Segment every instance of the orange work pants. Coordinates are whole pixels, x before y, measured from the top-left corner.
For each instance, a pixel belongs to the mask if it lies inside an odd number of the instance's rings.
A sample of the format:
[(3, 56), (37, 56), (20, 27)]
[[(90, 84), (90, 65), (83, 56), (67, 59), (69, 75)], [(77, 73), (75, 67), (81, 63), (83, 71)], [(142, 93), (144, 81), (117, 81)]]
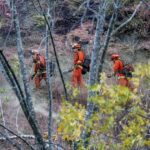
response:
[(132, 91), (134, 90), (134, 88), (132, 84), (127, 78), (123, 77), (119, 78), (118, 79), (118, 85), (124, 86), (127, 87)]
[(75, 87), (84, 87), (84, 85), (82, 73), (82, 68), (74, 68), (72, 76), (72, 85)]
[(43, 78), (46, 82), (46, 73), (41, 74), (43, 75), (36, 75), (34, 79), (34, 81), (36, 88), (40, 88), (41, 86), (41, 82)]

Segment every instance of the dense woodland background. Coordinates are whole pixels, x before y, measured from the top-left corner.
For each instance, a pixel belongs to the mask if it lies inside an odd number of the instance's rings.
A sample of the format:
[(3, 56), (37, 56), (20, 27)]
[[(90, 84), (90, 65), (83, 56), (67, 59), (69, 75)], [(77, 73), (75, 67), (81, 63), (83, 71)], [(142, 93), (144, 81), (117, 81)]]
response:
[[(150, 51), (150, 0), (49, 0), (0, 0), (0, 150), (12, 150), (16, 149), (23, 150), (28, 150), (32, 149), (37, 150), (55, 149), (62, 150), (145, 150), (150, 150)], [(73, 89), (70, 83), (71, 79), (71, 72), (66, 72), (73, 67), (73, 57), (72, 44), (79, 41), (82, 43), (82, 47), (85, 53), (90, 56), (91, 60), (90, 72), (83, 76), (87, 86), (86, 90)], [(126, 88), (117, 86), (115, 78), (106, 78), (106, 74), (112, 72), (112, 63), (110, 59), (111, 54), (116, 52), (120, 54), (123, 61), (133, 65), (135, 70), (132, 80), (136, 88), (133, 93)], [(36, 49), (46, 56), (47, 66), (51, 61), (55, 63), (56, 69), (52, 77), (48, 76), (48, 86), (43, 81), (41, 90), (35, 90), (33, 81), (29, 81), (29, 76), (33, 73), (32, 64), (32, 59), (30, 51)]]

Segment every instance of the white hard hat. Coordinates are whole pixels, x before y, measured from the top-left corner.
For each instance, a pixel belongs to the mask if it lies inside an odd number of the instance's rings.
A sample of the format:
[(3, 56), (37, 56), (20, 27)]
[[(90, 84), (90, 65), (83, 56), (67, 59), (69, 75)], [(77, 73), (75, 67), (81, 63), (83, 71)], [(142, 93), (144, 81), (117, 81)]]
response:
[(74, 44), (73, 44), (72, 48), (75, 49), (75, 48), (80, 49), (81, 47), (81, 45), (77, 43), (76, 43)]
[(31, 53), (34, 54), (39, 54), (39, 51), (37, 50), (32, 50)]

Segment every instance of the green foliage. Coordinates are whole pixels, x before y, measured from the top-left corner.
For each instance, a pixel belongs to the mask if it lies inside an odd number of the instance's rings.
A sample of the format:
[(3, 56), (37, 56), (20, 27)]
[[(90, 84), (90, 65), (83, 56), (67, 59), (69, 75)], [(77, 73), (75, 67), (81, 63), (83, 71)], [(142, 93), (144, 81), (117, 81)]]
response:
[(6, 93), (7, 92), (5, 88), (0, 88), (0, 94)]
[(136, 65), (134, 75), (138, 75), (136, 76), (140, 77), (140, 79), (143, 79), (144, 78), (148, 80), (150, 79), (150, 62), (149, 60), (147, 64), (138, 64)]
[(5, 22), (4, 18), (0, 17), (0, 30), (2, 28)]
[[(9, 99), (8, 95), (7, 97), (8, 89), (0, 87), (0, 95), (2, 96), (3, 95), (5, 97), (2, 98), (6, 104), (9, 100)], [(5, 96), (5, 95), (6, 95), (7, 96)]]
[(79, 139), (82, 129), (83, 131), (84, 126), (85, 110), (85, 108), (81, 105), (77, 103), (76, 103), (74, 107), (73, 105), (67, 102), (63, 102), (63, 103), (60, 113), (60, 119), (58, 129), (58, 134), (61, 134), (63, 139), (69, 141), (75, 141)]
[(35, 24), (37, 27), (41, 27), (45, 26), (45, 23), (44, 16), (40, 15), (33, 15), (33, 18), (35, 22)]
[(2, 22), (0, 18), (0, 29), (2, 26)]
[(21, 73), (18, 72), (20, 71), (19, 64), (19, 60), (17, 55), (13, 55), (13, 56), (10, 60), (10, 64), (12, 64), (12, 68), (17, 76)]
[(79, 89), (77, 88), (72, 87), (72, 86), (69, 82), (68, 84), (67, 82), (66, 87), (70, 94), (70, 98), (71, 100), (77, 97), (80, 93)]
[(69, 0), (67, 1), (70, 7), (77, 9), (84, 1), (85, 0)]
[(8, 96), (5, 96), (5, 100), (4, 98), (5, 102), (6, 103), (10, 101), (8, 100), (10, 100)]
[[(119, 86), (109, 85), (106, 84), (106, 75), (103, 73), (101, 76), (101, 83), (88, 88), (90, 90), (94, 91), (98, 94), (88, 100), (95, 103), (99, 110), (93, 114), (92, 118), (89, 120), (88, 124), (91, 131), (91, 135), (89, 140), (90, 142), (88, 149), (95, 148), (101, 150), (129, 150), (135, 147), (150, 146), (150, 140), (146, 139), (145, 136), (147, 131), (147, 127), (150, 125), (150, 120), (145, 118), (148, 116), (149, 111), (146, 111), (145, 106), (141, 100), (142, 95), (138, 93), (139, 86), (143, 80), (149, 82), (150, 74), (150, 63), (146, 64), (137, 64), (135, 68), (134, 76), (132, 80), (135, 86), (134, 92), (130, 91), (128, 88)], [(62, 135), (63, 140), (71, 141), (75, 141), (79, 140), (82, 131), (85, 127), (85, 108), (78, 104), (72, 105), (65, 101), (62, 106), (60, 113), (60, 118), (58, 126), (58, 131), (59, 135)], [(82, 143), (79, 143), (79, 149), (84, 149)]]

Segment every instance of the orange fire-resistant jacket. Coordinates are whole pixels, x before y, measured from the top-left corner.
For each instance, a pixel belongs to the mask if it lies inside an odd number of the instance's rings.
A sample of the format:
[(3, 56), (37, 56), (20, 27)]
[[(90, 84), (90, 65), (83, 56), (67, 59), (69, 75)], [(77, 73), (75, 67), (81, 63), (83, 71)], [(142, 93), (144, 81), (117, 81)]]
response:
[(75, 51), (74, 58), (74, 65), (80, 64), (84, 62), (85, 56), (84, 52), (82, 51), (77, 51), (76, 53)]
[(37, 74), (34, 79), (35, 84), (36, 88), (40, 88), (41, 84), (41, 80), (44, 79), (46, 82), (46, 64), (45, 57), (41, 55), (37, 57), (37, 62), (34, 67), (34, 71), (36, 75)]
[(119, 59), (117, 60), (115, 60), (113, 68), (114, 70), (115, 75), (119, 76), (123, 76), (125, 75), (121, 73), (123, 69), (123, 62)]
[(124, 74), (121, 73), (123, 69), (123, 62), (119, 59), (114, 62), (114, 67), (113, 67), (115, 75), (119, 76), (118, 77), (118, 85), (119, 85), (123, 86), (128, 87), (132, 92), (134, 88), (134, 85), (126, 78)]
[(38, 55), (37, 61), (36, 65), (35, 63), (34, 72), (37, 73), (39, 71), (43, 71), (46, 67), (46, 61), (44, 56), (40, 55), (39, 57)]
[(72, 83), (74, 87), (83, 87), (84, 86), (82, 74), (82, 63), (84, 62), (85, 56), (84, 52), (82, 51), (78, 51), (74, 53), (74, 65), (75, 65), (72, 76)]

